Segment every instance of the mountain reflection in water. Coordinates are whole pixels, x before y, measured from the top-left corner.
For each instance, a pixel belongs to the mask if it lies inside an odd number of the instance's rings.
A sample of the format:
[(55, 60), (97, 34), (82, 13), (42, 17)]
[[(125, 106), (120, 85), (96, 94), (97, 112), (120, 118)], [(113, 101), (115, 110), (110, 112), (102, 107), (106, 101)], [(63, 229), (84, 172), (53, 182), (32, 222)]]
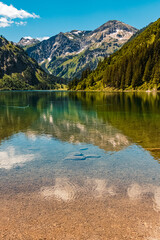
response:
[(160, 94), (144, 93), (125, 93), (45, 92), (0, 92), (0, 227), (0, 239), (24, 239), (43, 239), (63, 239), (67, 240), (74, 239), (140, 239), (144, 240), (159, 239), (160, 235), (160, 167), (159, 163), (160, 157), (160, 116), (159, 112), (160, 100)]
[[(160, 127), (160, 117), (159, 113), (160, 99), (160, 94), (144, 93), (139, 94), (137, 93), (114, 94), (100, 93), (89, 93), (55, 92), (3, 92), (0, 96), (0, 139), (3, 140), (10, 137), (16, 133), (23, 132), (29, 136), (33, 136), (46, 134), (63, 141), (74, 143), (86, 143), (93, 144), (107, 151), (117, 151), (128, 146), (132, 143), (136, 143), (149, 150), (159, 157)], [(27, 109), (22, 107), (24, 106), (29, 106)]]

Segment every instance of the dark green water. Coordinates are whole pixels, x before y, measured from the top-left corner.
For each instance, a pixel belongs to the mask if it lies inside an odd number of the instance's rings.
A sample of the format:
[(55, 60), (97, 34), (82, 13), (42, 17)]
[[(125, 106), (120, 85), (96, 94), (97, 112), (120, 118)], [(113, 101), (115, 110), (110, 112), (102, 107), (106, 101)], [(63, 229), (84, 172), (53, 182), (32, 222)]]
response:
[(83, 185), (86, 179), (95, 179), (89, 185), (95, 184), (100, 184), (103, 191), (106, 186), (106, 181), (109, 187), (111, 195), (124, 193), (133, 198), (140, 194), (149, 193), (153, 193), (156, 209), (160, 209), (160, 167), (159, 163), (160, 157), (160, 94), (144, 93), (138, 94), (127, 93), (123, 94), (93, 93), (51, 92), (0, 92), (0, 190), (1, 194), (6, 193), (33, 192), (55, 184), (56, 179), (69, 179), (73, 186), (76, 181), (76, 184)]

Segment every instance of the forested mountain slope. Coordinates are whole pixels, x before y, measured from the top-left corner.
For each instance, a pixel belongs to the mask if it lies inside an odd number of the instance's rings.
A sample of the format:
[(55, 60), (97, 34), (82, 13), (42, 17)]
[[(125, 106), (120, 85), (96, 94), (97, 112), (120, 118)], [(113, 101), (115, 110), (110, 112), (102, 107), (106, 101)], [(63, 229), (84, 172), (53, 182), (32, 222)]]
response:
[(152, 89), (160, 89), (160, 18), (157, 21), (148, 26), (145, 30), (141, 32), (135, 37), (131, 40), (126, 43), (121, 49), (100, 63), (95, 71), (90, 72), (83, 74), (80, 80), (75, 80), (70, 83), (70, 88), (72, 89), (83, 90), (90, 89), (92, 90), (110, 88), (121, 89), (145, 89), (143, 90)]
[(5, 38), (1, 36), (0, 39), (0, 89), (13, 89), (17, 90), (22, 89), (46, 89), (55, 88), (57, 84), (57, 81), (60, 81), (60, 79), (48, 74), (39, 66), (37, 62), (28, 56), (23, 49), (6, 40)]

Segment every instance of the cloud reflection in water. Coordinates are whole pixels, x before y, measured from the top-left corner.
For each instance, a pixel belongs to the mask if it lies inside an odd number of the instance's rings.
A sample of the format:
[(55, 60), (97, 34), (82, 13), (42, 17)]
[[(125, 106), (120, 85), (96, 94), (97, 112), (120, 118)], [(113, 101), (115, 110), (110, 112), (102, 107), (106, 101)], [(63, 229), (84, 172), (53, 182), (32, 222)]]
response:
[(76, 190), (76, 186), (70, 181), (66, 178), (57, 178), (55, 181), (55, 185), (53, 186), (46, 187), (42, 187), (40, 193), (41, 191), (41, 195), (46, 199), (49, 199), (54, 197), (58, 200), (61, 200), (66, 202), (71, 200), (75, 198)]
[(35, 156), (34, 154), (16, 154), (16, 151), (14, 147), (9, 147), (5, 150), (7, 151), (0, 151), (0, 168), (3, 169), (9, 170), (14, 167), (18, 166), (22, 166), (24, 163), (34, 160)]
[(153, 208), (156, 212), (159, 212), (160, 210), (160, 187), (159, 187), (152, 185), (148, 185), (140, 186), (139, 184), (135, 183), (131, 185), (127, 190), (128, 197), (132, 200), (138, 200), (142, 199), (142, 198), (145, 194), (150, 193), (152, 194)]
[(49, 199), (53, 198), (67, 202), (68, 201), (74, 200), (80, 194), (90, 195), (95, 198), (99, 198), (104, 196), (107, 195), (111, 196), (115, 196), (116, 194), (115, 188), (112, 186), (108, 186), (107, 181), (104, 179), (94, 179), (87, 178), (82, 185), (75, 183), (69, 179), (67, 178), (57, 178), (55, 181), (55, 185), (53, 186), (42, 187), (40, 191), (40, 195), (45, 199)]
[[(54, 198), (58, 200), (64, 201), (66, 202), (74, 200), (79, 195), (83, 195), (83, 194), (94, 197), (95, 198), (107, 197), (108, 196), (113, 197), (117, 196), (117, 192), (115, 186), (111, 185), (109, 185), (106, 179), (90, 178), (86, 178), (88, 179), (84, 180), (82, 185), (78, 185), (80, 184), (74, 182), (67, 178), (58, 178), (55, 180), (55, 184), (54, 186), (50, 186), (42, 187), (40, 191), (40, 194), (43, 198), (48, 199)], [(160, 210), (160, 187), (155, 186), (150, 184), (143, 186), (142, 186), (137, 183), (133, 183), (135, 184), (130, 185), (127, 190), (127, 195), (131, 201), (140, 200), (147, 194), (151, 194), (152, 196), (153, 209), (157, 212), (159, 212)]]

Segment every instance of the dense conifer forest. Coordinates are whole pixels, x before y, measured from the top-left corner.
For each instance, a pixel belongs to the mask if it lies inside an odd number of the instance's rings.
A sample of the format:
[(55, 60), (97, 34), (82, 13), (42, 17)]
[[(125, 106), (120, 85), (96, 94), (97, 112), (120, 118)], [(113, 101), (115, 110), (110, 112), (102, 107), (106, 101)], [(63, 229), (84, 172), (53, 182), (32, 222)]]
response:
[(137, 34), (123, 46), (120, 50), (116, 52), (108, 58), (105, 58), (104, 61), (100, 62), (96, 70), (90, 72), (90, 69), (86, 69), (82, 74), (81, 79), (75, 79), (69, 83), (69, 89), (78, 90), (98, 90), (107, 89), (134, 90), (138, 89), (143, 90), (153, 89), (160, 90), (160, 18), (157, 21), (151, 24)]

